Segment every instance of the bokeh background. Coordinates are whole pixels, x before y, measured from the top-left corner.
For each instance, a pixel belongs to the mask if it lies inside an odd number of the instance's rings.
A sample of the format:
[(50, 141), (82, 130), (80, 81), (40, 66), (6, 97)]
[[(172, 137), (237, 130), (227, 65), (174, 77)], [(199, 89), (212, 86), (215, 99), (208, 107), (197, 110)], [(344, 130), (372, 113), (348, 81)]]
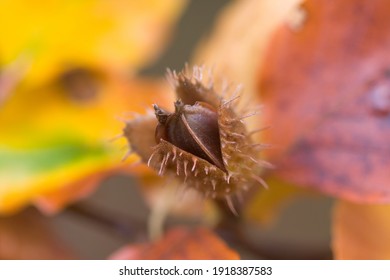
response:
[[(126, 236), (126, 231), (131, 230), (131, 222), (126, 229), (121, 229), (116, 220), (145, 222), (150, 214), (149, 208), (143, 201), (136, 177), (122, 174), (120, 175), (111, 175), (102, 182), (91, 195), (58, 213), (47, 216), (42, 214), (33, 207), (28, 207), (26, 212), (33, 212), (47, 220), (68, 249), (81, 259), (103, 259), (119, 248), (127, 244), (139, 240), (137, 236), (132, 237)], [(250, 226), (246, 229), (248, 239), (264, 251), (264, 257), (271, 258), (318, 258), (331, 258), (330, 243), (331, 213), (332, 199), (324, 196), (312, 196), (295, 199), (283, 209), (280, 216), (272, 227)], [(192, 61), (192, 57), (201, 42), (210, 36), (213, 30), (216, 19), (223, 8), (232, 1), (222, 0), (194, 0), (189, 2), (183, 13), (174, 27), (166, 46), (154, 62), (142, 66), (138, 75), (147, 79), (165, 76), (166, 67), (173, 69), (181, 69), (185, 62)], [(243, 259), (260, 258), (248, 249), (236, 244), (228, 244), (238, 251)], [(195, 224), (200, 221), (193, 219), (185, 220), (169, 217), (167, 223), (171, 225), (176, 224)], [(21, 213), (0, 219), (5, 220), (14, 219), (19, 215), (25, 215), (24, 211)], [(23, 113), (28, 117), (29, 111)]]
[[(282, 213), (276, 224), (271, 228), (248, 228), (248, 236), (272, 257), (284, 256), (289, 259), (298, 256), (302, 258), (330, 258), (330, 227), (332, 199), (319, 196), (314, 198), (300, 198), (292, 202)], [(221, 11), (230, 1), (224, 0), (202, 1), (190, 1), (177, 25), (171, 42), (160, 58), (151, 66), (141, 70), (140, 74), (144, 76), (165, 76), (166, 68), (181, 69), (185, 62), (191, 61), (193, 53), (201, 41), (210, 36), (217, 18)], [(128, 243), (129, 240), (110, 231), (91, 220), (81, 218), (71, 213), (64, 212), (52, 218), (52, 222), (64, 240), (84, 258), (100, 259), (104, 258), (115, 250)], [(121, 215), (134, 217), (140, 221), (146, 220), (149, 213), (146, 205), (142, 203), (142, 196), (136, 187), (136, 183), (130, 176), (114, 176), (104, 182), (91, 197), (87, 198), (86, 203), (96, 206), (101, 211), (108, 210), (112, 213), (120, 213)], [(244, 248), (235, 247), (244, 259), (255, 259), (259, 257)], [(173, 218), (167, 223), (174, 224), (181, 224), (189, 222)]]

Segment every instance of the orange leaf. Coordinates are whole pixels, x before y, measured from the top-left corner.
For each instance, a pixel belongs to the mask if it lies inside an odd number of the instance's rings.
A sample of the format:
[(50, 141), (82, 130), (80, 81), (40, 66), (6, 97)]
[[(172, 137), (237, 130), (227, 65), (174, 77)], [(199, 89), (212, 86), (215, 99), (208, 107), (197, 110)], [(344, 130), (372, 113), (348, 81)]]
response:
[(336, 259), (390, 259), (390, 205), (363, 205), (340, 201), (336, 206), (334, 211), (333, 230), (333, 240), (332, 244), (334, 253)]
[(234, 251), (226, 246), (226, 245), (222, 240), (209, 230), (205, 228), (185, 229), (187, 228), (176, 228), (170, 230), (163, 238), (155, 242), (125, 246), (113, 254), (109, 259), (185, 259), (189, 260), (194, 259), (239, 259), (239, 255)]
[(386, 0), (365, 1), (361, 0), (337, 1), (320, 0), (307, 2), (301, 7), (306, 14), (306, 18), (298, 30), (281, 27), (272, 41), (261, 82), (261, 91), (265, 105), (264, 116), (266, 122), (274, 127), (267, 132), (267, 142), (281, 148), (273, 150), (273, 158), (278, 168), (275, 174), (284, 180), (297, 184), (315, 188), (323, 192), (342, 198), (359, 202), (390, 202), (389, 146), (390, 132), (389, 120), (390, 108), (390, 57), (388, 53), (390, 42), (390, 9)]

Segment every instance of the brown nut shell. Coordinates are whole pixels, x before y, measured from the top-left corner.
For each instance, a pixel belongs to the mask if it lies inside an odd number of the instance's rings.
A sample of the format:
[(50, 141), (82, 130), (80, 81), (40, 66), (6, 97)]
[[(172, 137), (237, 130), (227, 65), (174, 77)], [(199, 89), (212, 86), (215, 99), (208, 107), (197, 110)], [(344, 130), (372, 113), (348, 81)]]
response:
[[(243, 191), (256, 184), (267, 185), (259, 175), (264, 167), (272, 167), (269, 163), (260, 159), (259, 154), (263, 146), (252, 142), (252, 134), (247, 131), (244, 119), (255, 114), (244, 115), (234, 108), (239, 99), (238, 95), (223, 92), (219, 96), (212, 82), (204, 82), (202, 68), (195, 66), (192, 75), (185, 71), (179, 73), (168, 71), (168, 78), (179, 98), (175, 103), (175, 111), (171, 113), (154, 104), (155, 115), (157, 119), (154, 136), (155, 142), (153, 146), (151, 155), (148, 161), (148, 165), (157, 170), (159, 175), (169, 174), (181, 179), (188, 186), (197, 189), (207, 197), (216, 198), (225, 198), (234, 213), (235, 211), (231, 200), (233, 195), (239, 195)], [(223, 96), (229, 96), (226, 100)]]

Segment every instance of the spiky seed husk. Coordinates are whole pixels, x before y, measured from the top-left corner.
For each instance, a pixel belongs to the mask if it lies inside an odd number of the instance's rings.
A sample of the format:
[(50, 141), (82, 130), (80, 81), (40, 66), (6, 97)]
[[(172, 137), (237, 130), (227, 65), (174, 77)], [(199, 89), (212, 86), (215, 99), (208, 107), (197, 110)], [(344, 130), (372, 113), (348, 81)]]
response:
[(258, 157), (259, 152), (265, 145), (252, 142), (252, 133), (248, 133), (244, 120), (256, 114), (254, 113), (240, 113), (235, 109), (239, 99), (240, 86), (230, 94), (224, 89), (218, 94), (210, 75), (204, 75), (203, 68), (194, 66), (192, 73), (187, 69), (179, 73), (168, 70), (167, 79), (173, 87), (178, 98), (175, 103), (175, 111), (171, 113), (161, 108), (157, 105), (154, 105), (155, 114), (154, 131), (150, 133), (150, 128), (147, 133), (152, 135), (153, 143), (147, 136), (149, 149), (145, 152), (145, 143), (139, 144), (140, 140), (136, 138), (135, 128), (141, 127), (143, 122), (152, 124), (150, 117), (142, 119), (134, 119), (127, 122), (124, 133), (135, 152), (139, 153), (144, 161), (161, 175), (171, 175), (177, 177), (186, 182), (187, 186), (197, 189), (207, 197), (225, 199), (231, 209), (235, 212), (232, 201), (232, 196), (237, 195), (256, 184), (266, 187), (266, 183), (259, 175), (264, 167), (271, 167), (268, 163)]

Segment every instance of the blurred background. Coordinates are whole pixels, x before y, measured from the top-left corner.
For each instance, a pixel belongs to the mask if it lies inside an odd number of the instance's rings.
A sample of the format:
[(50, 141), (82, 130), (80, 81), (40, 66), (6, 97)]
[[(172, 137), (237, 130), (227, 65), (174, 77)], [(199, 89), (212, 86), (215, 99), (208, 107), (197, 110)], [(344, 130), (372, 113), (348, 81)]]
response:
[[(321, 197), (313, 198), (302, 198), (294, 201), (283, 214), (277, 224), (271, 229), (248, 229), (251, 239), (259, 243), (260, 247), (272, 254), (293, 258), (297, 255), (303, 258), (322, 258), (330, 257), (330, 213), (332, 202), (331, 198)], [(177, 25), (171, 42), (160, 58), (149, 67), (142, 69), (140, 74), (144, 76), (156, 76), (160, 77), (164, 75), (167, 67), (174, 69), (181, 69), (185, 63), (192, 60), (192, 56), (200, 41), (210, 35), (218, 15), (223, 7), (230, 2), (226, 0), (202, 1), (190, 1)], [(112, 252), (128, 242), (128, 240), (114, 236), (109, 232), (105, 232), (93, 222), (86, 224), (84, 220), (76, 219), (72, 214), (64, 213), (53, 219), (53, 222), (59, 230), (67, 233), (60, 234), (75, 247), (84, 258), (104, 258)], [(87, 202), (95, 205), (100, 209), (106, 209), (124, 215), (130, 215), (142, 221), (147, 219), (148, 211), (147, 206), (141, 203), (140, 194), (135, 187), (128, 186), (136, 184), (131, 177), (119, 176), (106, 180), (91, 197), (89, 197)], [(242, 258), (255, 259), (259, 257), (238, 246), (237, 248), (241, 254)], [(184, 222), (174, 219), (170, 222), (179, 224)]]
[[(30, 206), (18, 213), (1, 217), (0, 232), (10, 220), (27, 212), (49, 220), (50, 226), (72, 255), (82, 259), (104, 259), (125, 244), (140, 240), (136, 234), (130, 237), (131, 233), (137, 232), (132, 226), (136, 228), (138, 223), (144, 226), (150, 213), (141, 193), (138, 177), (112, 171), (95, 190), (63, 210), (48, 216)], [(290, 203), (271, 228), (263, 228), (249, 224), (245, 231), (249, 240), (261, 248), (264, 257), (275, 258), (331, 258), (330, 245), (330, 221), (332, 198), (316, 196), (308, 198), (299, 198)], [(231, 1), (223, 0), (199, 0), (188, 2), (181, 15), (177, 12), (177, 22), (163, 29), (172, 28), (165, 46), (150, 57), (148, 63), (135, 61), (133, 69), (128, 70), (130, 76), (135, 68), (142, 79), (158, 79), (165, 75), (167, 67), (178, 70), (182, 68), (185, 62), (192, 61), (192, 56), (201, 41), (210, 35), (220, 11)], [(73, 68), (70, 64), (69, 71), (62, 75), (62, 86), (77, 94), (75, 98), (86, 102), (95, 95), (93, 89), (96, 77), (105, 79), (113, 73), (99, 72), (99, 67), (93, 68), (90, 63), (91, 68)], [(12, 73), (14, 67), (18, 70), (26, 68), (25, 64), (30, 63), (28, 58), (19, 57), (11, 67), (5, 68), (3, 63), (2, 75)], [(238, 250), (243, 259), (256, 259), (260, 256), (241, 244), (228, 244)], [(3, 152), (0, 164), (4, 176), (12, 158), (18, 164), (23, 157), (18, 158)], [(31, 85), (27, 82), (19, 86), (21, 91), (26, 87), (42, 88), (49, 85), (37, 81), (42, 79), (43, 74), (31, 78)], [(168, 217), (167, 224), (195, 224), (202, 221), (195, 219), (184, 219)], [(15, 121), (11, 115), (2, 122), (12, 122), (15, 126), (20, 118), (24, 119), (35, 113), (21, 110), (17, 111), (18, 116)], [(7, 176), (0, 177), (4, 184), (0, 184), (0, 194), (6, 188)], [(12, 79), (18, 79), (18, 75), (13, 75), (10, 84), (3, 83), (3, 87), (12, 87)], [(80, 13), (72, 19), (83, 24)], [(83, 36), (76, 35), (77, 42), (83, 45)], [(38, 203), (45, 210), (45, 201), (37, 199)], [(8, 1), (0, 0), (0, 5), (13, 5)], [(79, 81), (75, 77), (80, 77), (80, 73), (87, 76)], [(59, 117), (54, 115), (46, 114), (47, 119)], [(10, 30), (18, 33), (18, 28), (10, 26)], [(24, 136), (28, 135), (31, 127), (27, 127)], [(34, 107), (34, 98), (27, 102)], [(86, 122), (82, 131), (92, 124)], [(22, 28), (27, 28), (28, 22), (24, 22)], [(127, 52), (125, 47), (117, 52)], [(124, 227), (122, 221), (130, 221)], [(3, 55), (0, 48), (0, 62)], [(124, 113), (120, 111), (113, 118)], [(3, 133), (13, 132), (11, 128)], [(21, 226), (20, 230), (30, 230)], [(118, 119), (118, 128), (122, 125)], [(38, 138), (31, 134), (31, 139)], [(125, 147), (126, 142), (120, 144)], [(23, 196), (20, 191), (17, 195)], [(119, 54), (117, 59), (122, 59)], [(67, 45), (61, 46), (66, 49)], [(115, 156), (114, 161), (119, 159)]]

